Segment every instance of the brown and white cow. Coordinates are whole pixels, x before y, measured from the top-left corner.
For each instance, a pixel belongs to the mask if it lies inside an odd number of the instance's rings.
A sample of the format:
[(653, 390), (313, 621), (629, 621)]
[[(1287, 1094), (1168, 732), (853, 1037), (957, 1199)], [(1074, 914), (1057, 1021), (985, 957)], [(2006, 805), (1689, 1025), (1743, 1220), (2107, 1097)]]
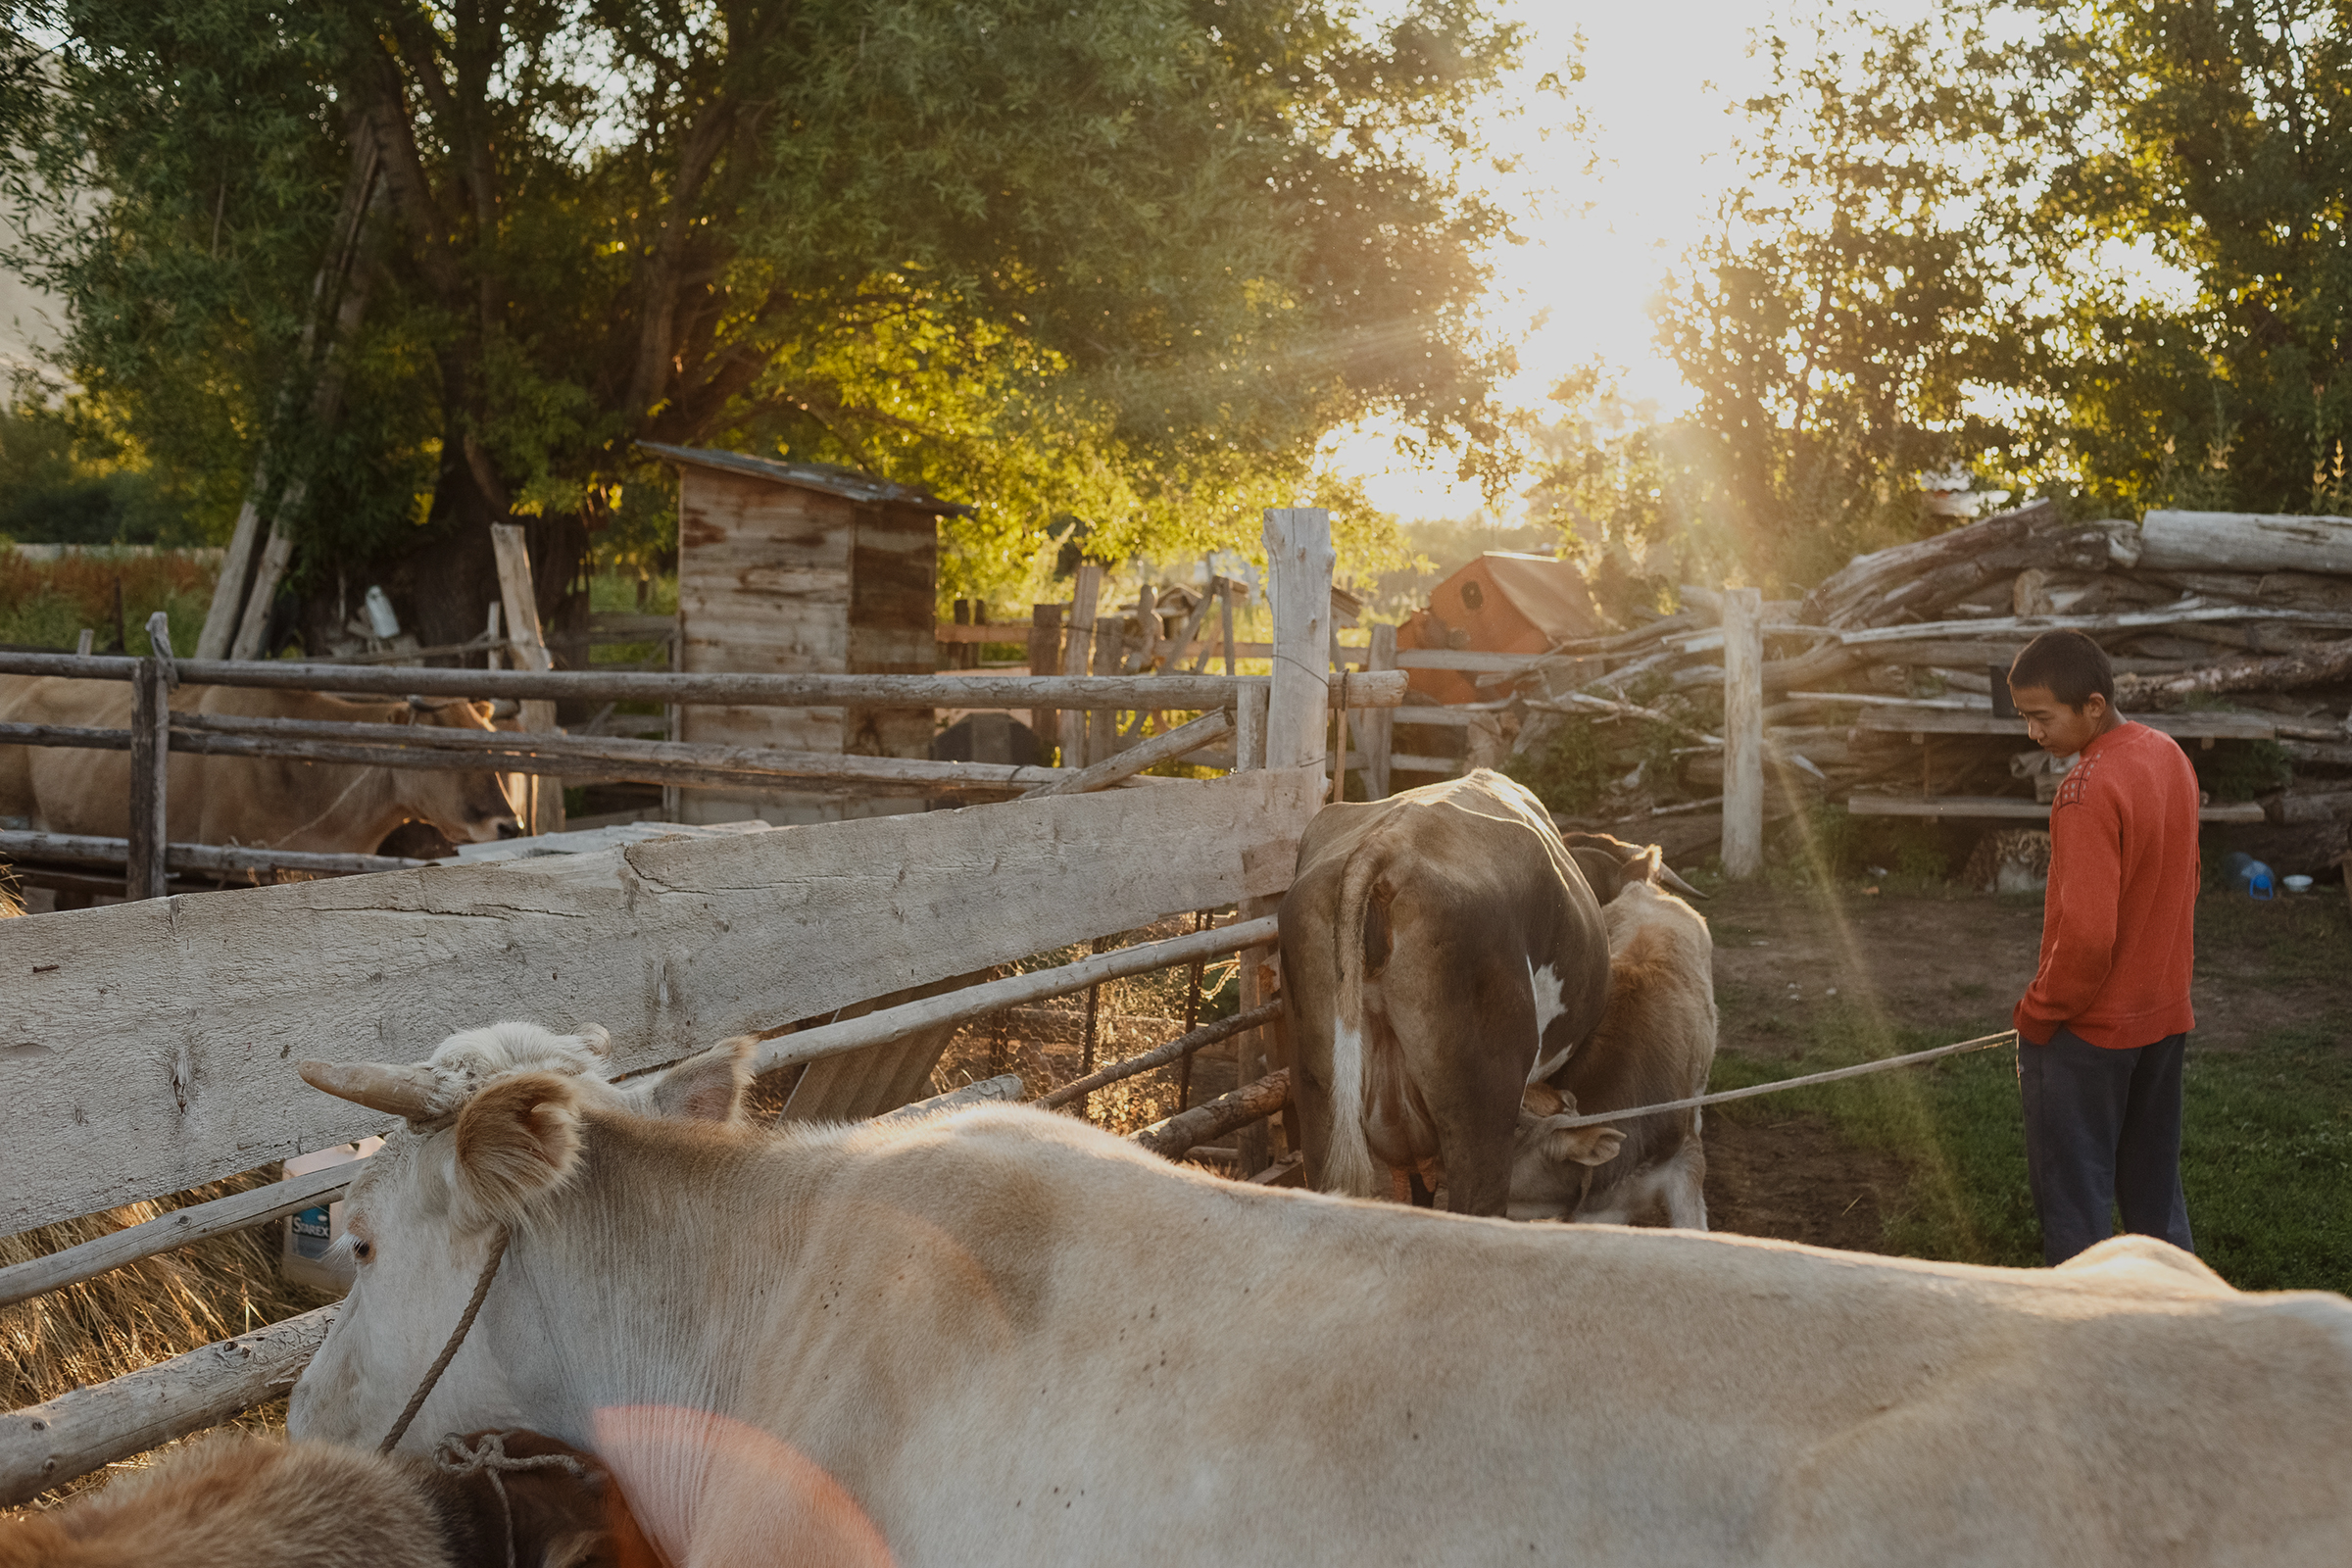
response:
[[(368, 853), (405, 820), (427, 820), (455, 843), (486, 841), (517, 832), (515, 812), (500, 774), (486, 769), (417, 770), (272, 758), (237, 758), (173, 752), (168, 781), (169, 833), (173, 841), (335, 853)], [(36, 830), (121, 838), (127, 836), (130, 761), (126, 752), (0, 745), (0, 816), (25, 817)], [(274, 690), (188, 685), (171, 695), (174, 712), (489, 730), (486, 710), (464, 700), (371, 700)], [(130, 724), (132, 697), (128, 683), (0, 676), (0, 721), (122, 729)]]
[(368, 1449), (330, 1444), (274, 1442), (237, 1433), (209, 1438), (57, 1508), (0, 1520), (0, 1568), (144, 1568), (167, 1561), (178, 1568), (336, 1568), (364, 1562), (373, 1568), (656, 1568), (659, 1561), (625, 1507), (609, 1470), (591, 1454), (534, 1432), (475, 1432), (445, 1440), (435, 1458), (382, 1456)]
[[(590, 1053), (539, 1049), (478, 1078), (473, 1060), (309, 1071), (417, 1120), (369, 1160), (347, 1200), (360, 1280), (294, 1394), (288, 1424), (301, 1438), (375, 1443), (448, 1340), (502, 1234), (507, 1247), (476, 1318), (411, 1433), (522, 1425), (597, 1451), (665, 1561), (686, 1568), (795, 1562), (920, 1568), (1226, 1562), (1236, 1552), (1297, 1568), (1387, 1563), (1700, 1563), (1781, 1568), (2064, 1563), (2079, 1568), (2340, 1568), (2352, 1533), (2352, 1302), (2328, 1293), (2237, 1294), (2190, 1255), (2145, 1237), (2113, 1238), (2057, 1270), (1985, 1268), (1676, 1231), (1520, 1225), (1246, 1185), (1177, 1168), (1074, 1118), (1006, 1105), (890, 1125), (767, 1127), (642, 1114)], [(675, 1068), (714, 1102), (733, 1098), (740, 1064), (724, 1055)]]
[[(1718, 1032), (1712, 982), (1712, 943), (1705, 920), (1680, 899), (1642, 879), (1618, 890), (1601, 909), (1610, 947), (1610, 997), (1594, 1035), (1546, 1083), (1530, 1086), (1520, 1119), (1510, 1188), (1510, 1217), (1706, 1228), (1700, 1114), (1696, 1108), (1634, 1117), (1602, 1128), (1561, 1126), (1574, 1117), (1695, 1098), (1705, 1093)], [(1594, 1141), (1596, 1131), (1620, 1134), (1614, 1145)]]
[[(1363, 1197), (1390, 1192), (1387, 1168), (1445, 1183), (1453, 1212), (1505, 1213), (1524, 1090), (1565, 1071), (1600, 1020), (1609, 986), (1609, 954), (1599, 906), (1627, 883), (1659, 878), (1658, 851), (1592, 834), (1561, 839), (1545, 809), (1525, 788), (1498, 773), (1486, 769), (1371, 804), (1332, 804), (1316, 814), (1301, 839), (1294, 883), (1281, 907), (1283, 970), (1308, 1186)], [(1544, 1147), (1595, 1158), (1605, 1138), (1549, 1136)]]

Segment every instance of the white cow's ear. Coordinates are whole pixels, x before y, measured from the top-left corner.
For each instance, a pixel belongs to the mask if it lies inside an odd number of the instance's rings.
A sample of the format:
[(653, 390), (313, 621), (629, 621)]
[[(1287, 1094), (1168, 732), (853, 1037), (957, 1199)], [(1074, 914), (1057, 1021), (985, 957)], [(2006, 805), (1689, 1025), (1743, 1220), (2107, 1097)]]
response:
[(611, 1053), (611, 1036), (609, 1030), (597, 1022), (580, 1025), (572, 1037), (594, 1055), (600, 1058), (609, 1057)]
[[(1616, 1156), (1624, 1140), (1624, 1134), (1613, 1126), (1587, 1126), (1572, 1128), (1554, 1127), (1542, 1130), (1543, 1148), (1546, 1157), (1556, 1164), (1575, 1163), (1592, 1166), (1605, 1164)], [(1573, 1119), (1564, 1115), (1560, 1120)]]
[(646, 1105), (654, 1115), (723, 1123), (736, 1119), (750, 1076), (749, 1058), (757, 1038), (740, 1035), (673, 1065), (653, 1082), (647, 1094)]
[(569, 1074), (527, 1073), (494, 1082), (470, 1098), (458, 1116), (455, 1132), (455, 1214), (461, 1224), (475, 1227), (514, 1223), (524, 1217), (533, 1203), (561, 1187), (578, 1168), (581, 1144), (578, 1084)]

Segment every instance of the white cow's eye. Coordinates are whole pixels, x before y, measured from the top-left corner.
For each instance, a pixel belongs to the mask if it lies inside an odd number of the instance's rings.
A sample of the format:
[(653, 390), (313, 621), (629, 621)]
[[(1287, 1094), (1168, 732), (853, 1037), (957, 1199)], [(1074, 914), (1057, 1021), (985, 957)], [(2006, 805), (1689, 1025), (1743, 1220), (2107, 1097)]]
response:
[(352, 1251), (356, 1260), (363, 1264), (371, 1260), (373, 1250), (372, 1243), (365, 1240), (355, 1240)]

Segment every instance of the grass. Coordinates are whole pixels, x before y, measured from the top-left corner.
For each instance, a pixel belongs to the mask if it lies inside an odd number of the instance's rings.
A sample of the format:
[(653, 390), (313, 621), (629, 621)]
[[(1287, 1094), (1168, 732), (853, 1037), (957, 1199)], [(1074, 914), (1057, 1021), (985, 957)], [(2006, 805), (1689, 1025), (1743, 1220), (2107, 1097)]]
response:
[[(0, 1309), (0, 1409), (13, 1409), (110, 1379), (325, 1303), (331, 1297), (282, 1281), (277, 1265), (278, 1226), (267, 1223), (145, 1258), (71, 1286)], [(274, 1181), (274, 1168), (265, 1168), (166, 1198), (0, 1238), (0, 1265), (23, 1262), (194, 1203)], [(47, 1506), (103, 1482), (113, 1471), (154, 1463), (171, 1445), (111, 1465), (46, 1494), (31, 1507)], [(283, 1428), (281, 1399), (243, 1413), (233, 1424), (261, 1430)]]
[[(2192, 1035), (2185, 1070), (2182, 1170), (2192, 1225), (2203, 1259), (2239, 1288), (2352, 1290), (2352, 1054), (2341, 1046), (2351, 1019), (2340, 1016), (2263, 1035), (2250, 1050), (2199, 1049)], [(1887, 1216), (1884, 1250), (1894, 1254), (2010, 1266), (2039, 1264), (2039, 1234), (2028, 1188), (2014, 1054), (1994, 1049), (1864, 1079), (1772, 1096), (1770, 1111), (1755, 1102), (1723, 1106), (1711, 1113), (1744, 1121), (1799, 1110), (1826, 1116), (1850, 1145), (1891, 1154), (1911, 1173), (1907, 1189)], [(1773, 1060), (1719, 1054), (1710, 1088), (1738, 1088), (1945, 1044), (2003, 1028), (1999, 1018), (1978, 1018), (1958, 1031), (1926, 1031), (1886, 1026), (1860, 1005), (1828, 1008), (1796, 1055)]]
[(216, 568), (182, 555), (122, 556), (99, 552), (40, 563), (0, 550), (0, 644), (72, 649), (81, 628), (92, 628), (100, 652), (123, 648), (133, 656), (150, 653), (144, 622), (154, 611), (168, 612), (181, 653), (191, 650), (209, 608)]

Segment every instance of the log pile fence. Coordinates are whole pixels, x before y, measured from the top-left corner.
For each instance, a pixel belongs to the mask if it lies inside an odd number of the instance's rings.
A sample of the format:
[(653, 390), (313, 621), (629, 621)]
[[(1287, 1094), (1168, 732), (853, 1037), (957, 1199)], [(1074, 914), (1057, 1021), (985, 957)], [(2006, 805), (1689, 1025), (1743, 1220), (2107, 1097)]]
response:
[[(897, 1112), (910, 1096), (871, 1085), (920, 1083), (959, 1023), (1128, 975), (1190, 970), (1195, 984), (1184, 1034), (1045, 1096), (1051, 1106), (1082, 1105), (1093, 1090), (1232, 1043), (1239, 1088), (1138, 1133), (1137, 1142), (1170, 1155), (1234, 1132), (1240, 1179), (1294, 1180), (1297, 1155), (1276, 1149), (1266, 1123), (1288, 1107), (1271, 918), (1304, 828), (1332, 782), (1324, 745), (1335, 699), (1361, 710), (1399, 689), (1327, 674), (1330, 550), (1325, 514), (1269, 513), (1280, 675), (1254, 683), (1229, 675), (1015, 677), (996, 695), (1080, 712), (1135, 707), (1139, 679), (1209, 712), (1198, 737), (1242, 733), (1239, 769), (1223, 777), (1033, 795), (970, 810), (886, 815), (743, 835), (657, 838), (589, 853), (473, 864), (439, 863), (0, 921), (0, 973), (11, 976), (11, 1019), (0, 1041), (0, 1235), (174, 1194), (271, 1162), (393, 1130), (397, 1119), (308, 1089), (292, 1060), (420, 1059), (450, 1031), (503, 1016), (611, 1029), (616, 1074), (649, 1073), (733, 1034), (760, 1035), (759, 1070), (800, 1069), (784, 1118), (805, 1094), (864, 1095), (858, 1116)], [(285, 1395), (335, 1319), (330, 1305), (0, 1416), (0, 1507)], [(349, 1182), (349, 1165), (174, 1211), (0, 1271), (0, 1306), (329, 1200)], [(359, 677), (414, 692), (420, 677), (447, 678), (444, 694), (545, 699), (565, 683), (627, 678), (556, 671), (402, 670), (343, 665), (331, 690)], [(733, 677), (723, 701), (840, 702), (842, 682), (862, 682), (862, 698), (931, 703), (930, 677)], [(1230, 907), (1228, 923), (996, 980), (975, 976), (1179, 917)], [(1232, 955), (1242, 961), (1239, 1014), (1198, 1022), (1200, 964)], [(183, 683), (225, 674), (300, 686), (316, 676), (288, 665), (182, 661)], [(66, 659), (86, 678), (147, 680), (168, 695), (164, 661)], [(275, 738), (171, 722), (159, 704), (156, 748)], [(1018, 1096), (1019, 1080), (1001, 1075), (941, 1098), (941, 1105)]]

